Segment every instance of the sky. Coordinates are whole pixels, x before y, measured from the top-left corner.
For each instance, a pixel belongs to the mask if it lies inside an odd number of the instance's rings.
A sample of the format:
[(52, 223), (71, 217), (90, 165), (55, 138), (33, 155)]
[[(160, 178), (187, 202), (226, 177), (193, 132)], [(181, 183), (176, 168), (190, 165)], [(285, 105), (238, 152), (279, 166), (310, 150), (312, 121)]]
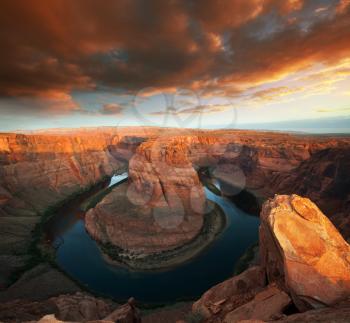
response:
[(239, 128), (289, 130), (319, 132), (350, 132), (350, 0), (120, 0), (116, 1), (80, 0), (2, 0), (0, 14), (0, 131), (67, 127), (136, 125), (202, 128)]

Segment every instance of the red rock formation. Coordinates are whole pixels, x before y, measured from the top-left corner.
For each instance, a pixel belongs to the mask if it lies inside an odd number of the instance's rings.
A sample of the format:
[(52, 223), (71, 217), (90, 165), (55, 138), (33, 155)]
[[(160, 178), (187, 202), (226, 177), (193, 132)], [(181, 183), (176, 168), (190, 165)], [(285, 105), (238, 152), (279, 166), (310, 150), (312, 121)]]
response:
[(95, 140), (88, 146), (89, 139), (85, 138), (84, 143), (80, 137), (31, 136), (13, 135), (3, 138), (1, 145), (3, 164), (0, 169), (1, 175), (1, 185), (11, 196), (2, 208), (2, 215), (33, 215), (45, 211), (47, 207), (79, 190), (95, 183), (104, 176), (111, 174), (122, 165), (105, 151), (106, 143), (98, 145)]
[(189, 148), (187, 144), (182, 141), (181, 137), (169, 138), (168, 137), (146, 142), (137, 148), (137, 152), (130, 161), (129, 168), (129, 172), (130, 180), (134, 188), (136, 203), (140, 199), (144, 199), (146, 194), (148, 200), (146, 204), (153, 207), (162, 207), (166, 206), (175, 209), (186, 214), (197, 213), (202, 214), (204, 210), (205, 200), (204, 191), (200, 182), (197, 174), (188, 157)]
[(260, 320), (267, 321), (282, 317), (283, 316), (283, 312), (288, 306), (291, 302), (290, 298), (285, 292), (280, 290), (274, 285), (269, 285), (266, 289), (255, 295), (253, 300), (245, 304), (226, 314), (223, 323), (233, 323), (238, 322), (244, 320)]
[(109, 243), (131, 253), (147, 255), (176, 248), (190, 242), (200, 233), (203, 223), (204, 209), (206, 201), (203, 188), (196, 172), (187, 157), (188, 147), (183, 143), (173, 138), (162, 138), (162, 140), (150, 140), (140, 145), (136, 153), (131, 159), (129, 165), (129, 181), (127, 191), (117, 188), (94, 208), (87, 213), (86, 220), (86, 227), (89, 233), (96, 239), (104, 243)]
[(283, 317), (283, 318), (273, 322), (280, 323), (292, 323), (309, 322), (328, 323), (332, 322), (337, 323), (348, 323), (350, 315), (350, 302), (341, 303), (335, 307), (322, 308), (320, 309), (307, 311), (303, 313), (299, 313)]
[(77, 293), (73, 295), (62, 295), (43, 301), (32, 302), (23, 300), (19, 300), (0, 304), (0, 319), (4, 322), (39, 322), (43, 323), (64, 322), (104, 322), (137, 323), (141, 323), (140, 314), (132, 298), (124, 305), (116, 306), (113, 302), (94, 297), (84, 293)]
[(296, 195), (288, 196), (275, 196), (275, 198), (265, 203), (261, 215), (260, 240), (261, 258), (267, 273), (269, 281), (276, 281), (290, 292), (297, 307), (301, 310), (305, 310), (309, 308), (315, 308), (326, 305), (332, 305), (350, 296), (350, 247), (331, 223), (311, 201)]
[[(6, 259), (6, 265), (1, 264), (0, 290), (6, 286), (12, 273), (24, 265), (27, 260), (27, 249), (31, 242), (31, 232), (40, 220), (37, 216), (49, 211), (51, 207), (56, 205), (75, 194), (80, 192), (99, 182), (106, 176), (111, 176), (115, 171), (125, 167), (125, 162), (129, 157), (120, 153), (119, 147), (134, 149), (141, 139), (145, 139), (159, 132), (159, 129), (139, 128), (99, 128), (95, 129), (55, 130), (22, 134), (0, 134), (0, 259)], [(128, 140), (129, 136), (139, 138), (136, 142)]]
[(261, 267), (257, 266), (249, 269), (237, 276), (231, 278), (213, 287), (203, 294), (199, 300), (193, 304), (192, 311), (196, 313), (200, 313), (203, 317), (208, 319), (214, 316), (223, 318), (225, 313), (227, 313), (240, 306), (250, 301), (254, 296), (257, 293), (263, 289), (265, 285), (265, 272)]
[[(200, 166), (209, 166), (220, 180), (226, 195), (236, 194), (241, 189), (245, 189), (262, 198), (272, 197), (276, 193), (297, 193), (312, 198), (331, 218), (346, 238), (350, 238), (350, 220), (348, 216), (350, 209), (349, 161), (350, 141), (348, 137), (307, 136), (276, 133), (228, 130), (222, 131), (201, 131), (147, 128), (136, 128), (122, 129), (105, 128), (98, 129), (63, 131), (58, 130), (23, 134), (0, 134), (0, 234), (6, 238), (0, 241), (0, 253), (7, 259), (13, 252), (18, 257), (30, 240), (30, 231), (39, 220), (31, 216), (42, 213), (54, 204), (100, 180), (105, 175), (109, 175), (131, 157), (137, 146), (142, 143), (130, 163), (131, 188), (129, 194), (131, 200), (144, 212), (149, 205), (159, 211), (154, 230), (161, 222), (164, 230), (167, 225), (168, 206), (172, 206), (176, 213), (183, 207), (183, 218), (192, 219), (184, 222), (189, 230), (181, 239), (158, 241), (168, 247), (183, 243), (195, 235), (201, 226), (202, 217), (196, 215), (203, 206), (203, 196), (194, 169)], [(140, 222), (139, 228), (149, 225), (148, 219), (155, 220), (153, 215), (144, 222)], [(25, 223), (25, 239), (21, 237), (23, 229), (19, 223)], [(118, 232), (112, 229), (109, 236), (113, 236)], [(113, 214), (117, 206), (109, 206)], [(331, 293), (329, 298), (338, 298)], [(154, 140), (161, 134), (161, 139)], [(186, 232), (185, 226), (181, 231)]]
[(163, 207), (152, 208), (147, 206), (138, 206), (129, 201), (127, 191), (122, 187), (117, 187), (100, 202), (95, 208), (88, 211), (85, 218), (85, 226), (90, 235), (95, 239), (105, 244), (109, 244), (122, 249), (121, 253), (140, 255), (140, 257), (163, 251), (172, 249), (189, 241), (198, 234), (203, 222), (201, 216), (195, 215), (189, 215), (184, 220), (184, 214), (176, 212), (165, 206)]
[[(322, 321), (322, 312), (327, 319), (323, 322), (333, 321), (337, 322), (338, 314), (341, 322), (345, 322), (344, 319), (349, 312), (350, 304), (350, 247), (345, 241), (333, 225), (310, 200), (296, 195), (280, 195), (266, 202), (261, 213), (260, 239), (261, 267), (252, 267), (241, 274), (213, 287), (202, 296), (193, 306), (192, 311), (201, 314), (205, 322), (241, 322), (273, 321), (279, 318), (283, 322), (305, 322)], [(307, 311), (302, 314), (297, 314), (287, 317), (285, 310), (292, 302), (299, 311)], [(264, 290), (265, 273), (269, 284)], [(238, 288), (238, 284), (247, 287), (247, 291)], [(309, 309), (317, 309), (323, 307), (327, 309), (314, 311)], [(256, 277), (263, 277), (256, 282)]]

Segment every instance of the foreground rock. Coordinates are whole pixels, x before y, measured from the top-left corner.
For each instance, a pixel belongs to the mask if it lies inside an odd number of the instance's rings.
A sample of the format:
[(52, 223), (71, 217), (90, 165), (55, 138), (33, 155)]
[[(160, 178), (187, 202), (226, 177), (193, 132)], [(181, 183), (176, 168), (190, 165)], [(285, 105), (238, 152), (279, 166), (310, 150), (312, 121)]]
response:
[[(261, 214), (260, 237), (260, 249), (261, 267), (253, 267), (234, 277), (210, 289), (193, 305), (192, 310), (194, 314), (198, 313), (202, 318), (204, 322), (265, 322), (269, 321), (288, 322), (346, 322), (350, 309), (350, 247), (328, 219), (310, 200), (296, 195), (278, 195), (264, 203)], [(299, 311), (304, 313), (287, 316), (287, 313)], [(265, 274), (269, 285), (265, 287)]]
[(350, 247), (328, 219), (310, 200), (294, 195), (290, 196), (277, 196), (272, 200), (265, 203), (261, 213), (260, 242), (262, 264), (266, 270), (269, 281), (275, 281), (290, 292), (296, 306), (301, 310), (320, 307), (326, 305), (330, 306), (350, 296)]
[(56, 295), (74, 293), (81, 290), (79, 286), (61, 272), (47, 264), (41, 264), (34, 267), (26, 272), (13, 284), (7, 289), (3, 291), (0, 291), (0, 302), (2, 302), (19, 299), (36, 300), (44, 300)]
[(232, 323), (237, 322), (243, 320), (256, 320), (256, 319), (265, 321), (272, 320), (279, 318), (283, 315), (283, 311), (290, 305), (291, 301), (290, 297), (284, 292), (272, 285), (267, 287), (266, 289), (256, 295), (253, 300), (245, 304), (230, 312), (226, 315), (224, 319), (224, 323)]
[(124, 323), (139, 323), (142, 321), (141, 320), (139, 312), (135, 306), (135, 301), (133, 298), (129, 299), (128, 303), (123, 305), (119, 307), (105, 318), (103, 319), (107, 321), (108, 321)]
[(346, 302), (340, 304), (335, 307), (329, 308), (323, 308), (315, 310), (311, 310), (301, 313), (290, 315), (283, 318), (273, 322), (284, 323), (288, 323), (292, 322), (296, 323), (305, 322), (331, 323), (348, 323), (350, 316), (350, 302)]
[(198, 313), (205, 318), (209, 318), (214, 315), (222, 318), (224, 313), (226, 313), (237, 307), (244, 304), (253, 298), (255, 294), (263, 289), (265, 285), (265, 272), (261, 267), (257, 266), (249, 269), (239, 275), (225, 281), (213, 287), (204, 294), (198, 301), (194, 303), (192, 308), (193, 312)]
[(110, 301), (94, 297), (81, 292), (71, 295), (61, 295), (57, 297), (53, 297), (43, 301), (33, 301), (17, 300), (0, 304), (0, 321), (7, 322), (23, 322), (28, 321), (37, 322), (82, 322), (95, 321), (129, 323), (141, 323), (139, 311), (135, 306), (135, 302), (132, 298), (124, 305), (118, 306)]

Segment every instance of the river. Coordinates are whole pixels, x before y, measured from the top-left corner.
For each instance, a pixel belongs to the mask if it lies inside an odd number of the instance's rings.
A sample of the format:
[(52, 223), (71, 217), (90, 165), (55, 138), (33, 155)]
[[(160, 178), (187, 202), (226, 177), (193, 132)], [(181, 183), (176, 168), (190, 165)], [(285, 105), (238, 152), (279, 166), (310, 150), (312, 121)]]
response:
[[(205, 187), (205, 192), (208, 199), (220, 205), (227, 217), (227, 225), (225, 229), (211, 245), (201, 254), (189, 261), (174, 268), (162, 271), (146, 272), (139, 272), (131, 271), (123, 267), (108, 264), (104, 259), (96, 243), (86, 232), (84, 224), (84, 213), (80, 209), (80, 203), (92, 193), (86, 195), (70, 203), (55, 214), (46, 227), (46, 233), (56, 250), (56, 261), (59, 267), (70, 276), (88, 288), (91, 292), (118, 300), (123, 301), (132, 296), (139, 301), (147, 303), (163, 303), (186, 299), (196, 299), (205, 291), (214, 285), (232, 276), (234, 265), (247, 248), (258, 240), (258, 233), (259, 219), (240, 210), (228, 199), (216, 195)], [(112, 176), (109, 183), (104, 183), (106, 187), (125, 181), (126, 174)]]

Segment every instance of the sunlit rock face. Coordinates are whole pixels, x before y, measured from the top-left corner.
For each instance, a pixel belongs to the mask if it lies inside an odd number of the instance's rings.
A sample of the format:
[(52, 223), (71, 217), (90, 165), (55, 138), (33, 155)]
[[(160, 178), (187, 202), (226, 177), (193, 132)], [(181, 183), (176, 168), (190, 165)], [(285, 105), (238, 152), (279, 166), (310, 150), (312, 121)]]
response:
[(293, 195), (280, 195), (266, 202), (261, 213), (260, 242), (262, 264), (266, 270), (268, 279), (271, 283), (275, 281), (282, 287), (289, 291), (297, 307), (301, 310), (320, 307), (326, 305), (330, 306), (350, 296), (350, 247), (325, 215), (319, 210), (317, 206), (308, 199)]
[[(312, 322), (316, 321), (329, 322), (347, 322), (346, 318), (349, 313), (350, 281), (350, 247), (330, 221), (318, 208), (315, 204), (308, 199), (295, 195), (277, 195), (272, 199), (266, 201), (262, 207), (259, 239), (261, 265), (247, 268), (243, 273), (227, 280), (211, 288), (202, 295), (200, 299), (193, 304), (192, 310), (194, 314), (199, 313), (203, 318), (203, 322), (240, 322), (246, 320), (257, 322), (267, 321), (290, 322)], [(287, 316), (288, 310), (292, 308), (294, 313), (299, 311), (304, 313)]]
[(172, 209), (176, 209), (184, 214), (203, 213), (204, 209), (205, 199), (204, 191), (200, 182), (196, 171), (192, 165), (188, 157), (189, 145), (181, 140), (174, 138), (163, 138), (160, 140), (149, 141), (141, 145), (137, 150), (137, 152), (130, 161), (129, 168), (129, 173), (131, 184), (135, 194), (135, 202), (142, 200), (152, 207), (168, 207)]
[(134, 151), (141, 142), (158, 133), (159, 129), (137, 128), (106, 128), (50, 130), (23, 134), (0, 134), (0, 216), (23, 216), (39, 214), (47, 210), (47, 208), (84, 189), (100, 181), (105, 177), (111, 176), (115, 171), (122, 168), (130, 158), (130, 152)]
[(108, 151), (108, 146), (114, 140), (112, 136), (108, 137), (106, 133), (99, 132), (94, 134), (89, 133), (61, 134), (19, 135), (13, 134), (0, 136), (0, 152), (1, 160), (0, 175), (0, 198), (2, 206), (1, 211), (2, 215), (33, 215), (43, 212), (50, 206), (74, 193), (98, 182), (105, 176), (112, 175), (114, 171), (121, 167), (122, 163), (116, 160)]

